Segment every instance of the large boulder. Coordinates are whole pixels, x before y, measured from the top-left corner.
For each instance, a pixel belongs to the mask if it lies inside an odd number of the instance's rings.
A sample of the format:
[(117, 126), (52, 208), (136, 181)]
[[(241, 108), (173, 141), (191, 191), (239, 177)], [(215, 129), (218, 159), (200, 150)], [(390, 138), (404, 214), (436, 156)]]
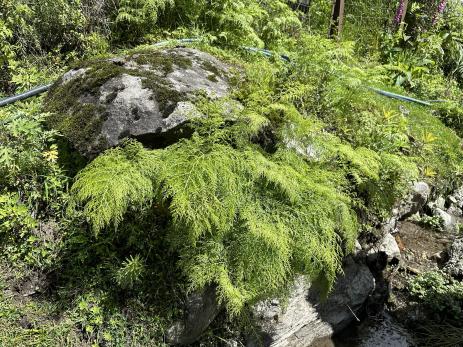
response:
[(449, 252), (449, 260), (446, 265), (444, 269), (447, 272), (451, 275), (458, 278), (463, 278), (463, 238), (455, 240), (452, 245)]
[(230, 91), (230, 66), (207, 53), (194, 49), (179, 47), (165, 50), (145, 49), (121, 58), (98, 59), (87, 63), (66, 73), (52, 88), (45, 103), (46, 110), (52, 113), (48, 124), (62, 133), (79, 153), (88, 158), (93, 158), (102, 151), (118, 145), (126, 138), (135, 138), (148, 147), (161, 148), (173, 143), (182, 137), (188, 136), (191, 132), (186, 125), (193, 118), (202, 116), (194, 105), (199, 96), (212, 99), (226, 97)]
[(298, 347), (309, 347), (313, 342), (330, 336), (346, 328), (350, 323), (356, 319), (355, 313), (360, 310), (375, 286), (375, 281), (369, 269), (365, 265), (356, 263), (350, 258), (345, 261), (344, 274), (338, 277), (335, 287), (326, 300), (320, 302), (318, 291), (312, 288), (304, 277), (299, 277), (295, 282), (286, 306), (277, 300), (269, 300), (259, 304), (254, 307), (255, 322), (260, 331), (259, 338), (251, 337), (248, 342), (248, 347), (259, 346), (262, 342), (264, 346), (279, 347), (287, 346)]

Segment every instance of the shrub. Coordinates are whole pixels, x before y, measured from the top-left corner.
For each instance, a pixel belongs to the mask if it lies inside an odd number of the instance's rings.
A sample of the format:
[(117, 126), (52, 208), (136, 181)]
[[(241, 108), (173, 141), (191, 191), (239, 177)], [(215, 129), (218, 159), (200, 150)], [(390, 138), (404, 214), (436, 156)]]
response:
[(54, 266), (62, 245), (58, 236), (59, 226), (53, 219), (59, 219), (63, 217), (66, 201), (66, 185), (67, 179), (58, 164), (58, 151), (54, 140), (57, 134), (53, 131), (45, 131), (42, 126), (46, 115), (42, 114), (29, 115), (16, 109), (13, 113), (6, 112), (0, 122), (0, 245), (3, 257), (20, 269), (22, 265), (37, 269), (49, 269)]
[(441, 319), (454, 319), (458, 321), (461, 317), (463, 306), (463, 284), (460, 282), (453, 279), (442, 272), (428, 272), (414, 278), (409, 285), (409, 290), (411, 295), (422, 303), (432, 311), (435, 315)]
[(47, 114), (39, 114), (29, 115), (20, 111), (16, 111), (7, 115), (0, 122), (0, 186), (3, 191), (13, 191), (18, 193), (21, 199), (35, 216), (46, 216), (63, 210), (64, 193), (66, 178), (58, 164), (58, 151), (54, 140), (57, 135), (56, 131), (45, 131), (42, 126)]

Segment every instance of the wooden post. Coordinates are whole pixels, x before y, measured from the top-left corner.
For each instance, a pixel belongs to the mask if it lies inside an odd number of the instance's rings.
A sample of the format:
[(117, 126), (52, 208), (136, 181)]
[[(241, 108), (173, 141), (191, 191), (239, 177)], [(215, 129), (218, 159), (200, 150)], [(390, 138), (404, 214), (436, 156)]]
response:
[(344, 22), (344, 16), (345, 0), (334, 0), (329, 31), (329, 38), (338, 38), (338, 40), (341, 36), (343, 26)]

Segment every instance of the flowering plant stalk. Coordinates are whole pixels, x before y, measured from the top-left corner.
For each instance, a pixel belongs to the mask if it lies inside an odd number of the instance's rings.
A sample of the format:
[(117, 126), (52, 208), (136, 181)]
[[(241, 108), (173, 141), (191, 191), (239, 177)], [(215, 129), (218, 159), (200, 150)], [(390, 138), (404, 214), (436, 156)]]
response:
[(441, 15), (444, 13), (448, 0), (441, 0), (439, 4), (436, 12), (434, 15), (432, 23), (433, 26), (436, 25)]
[(405, 9), (405, 0), (400, 0), (399, 5), (398, 7), (394, 18), (394, 22), (396, 26), (400, 25), (402, 20)]

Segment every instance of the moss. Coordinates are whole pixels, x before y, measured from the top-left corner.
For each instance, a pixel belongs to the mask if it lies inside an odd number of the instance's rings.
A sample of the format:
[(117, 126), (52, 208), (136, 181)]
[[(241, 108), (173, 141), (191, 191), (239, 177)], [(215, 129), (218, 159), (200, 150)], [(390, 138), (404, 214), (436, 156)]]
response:
[[(74, 146), (79, 149), (86, 148), (88, 144), (94, 142), (105, 120), (104, 112), (105, 108), (103, 106), (91, 104), (82, 104), (78, 103), (68, 110), (64, 114), (73, 116), (65, 116), (61, 113), (54, 112), (49, 119), (49, 124), (55, 129), (67, 137)], [(106, 144), (105, 142), (100, 140), (100, 148), (104, 150)]]
[(154, 94), (156, 100), (159, 105), (159, 109), (163, 116), (164, 117), (168, 117), (174, 110), (179, 101), (185, 100), (187, 94), (175, 90), (173, 86), (165, 80), (154, 74), (145, 72), (143, 76), (142, 84), (144, 88), (150, 89)]
[(205, 61), (201, 63), (201, 67), (207, 71), (208, 71), (215, 75), (222, 77), (223, 75), (219, 68), (210, 62), (209, 61)]
[[(71, 141), (75, 147), (81, 149), (87, 147), (88, 142), (93, 142), (98, 134), (105, 119), (104, 113), (105, 107), (101, 105), (97, 105), (93, 103), (99, 95), (99, 90), (104, 83), (126, 71), (122, 66), (107, 60), (102, 61), (93, 61), (85, 63), (80, 67), (89, 69), (84, 76), (73, 79), (61, 86), (62, 79), (51, 90), (44, 106), (46, 111), (53, 113), (47, 120), (49, 127), (56, 129)], [(116, 94), (108, 96), (106, 101), (109, 102), (111, 97), (115, 98)], [(82, 102), (81, 98), (88, 98), (89, 102)], [(105, 147), (105, 143), (101, 143), (101, 148)]]
[(130, 56), (130, 59), (135, 61), (138, 65), (150, 65), (163, 71), (164, 75), (166, 75), (174, 71), (173, 65), (175, 65), (183, 69), (187, 69), (192, 67), (192, 62), (191, 58), (179, 55), (171, 54), (171, 52), (160, 51), (147, 49), (147, 50), (140, 51)]
[[(70, 89), (76, 87), (79, 88), (73, 92), (74, 95), (86, 95), (84, 94), (96, 95), (98, 92), (100, 87), (109, 80), (124, 73), (128, 71), (116, 61), (114, 62), (105, 60), (103, 61), (98, 61), (90, 65), (86, 64), (83, 65), (84, 68), (91, 68), (83, 77), (70, 81), (74, 85), (67, 87)], [(79, 94), (76, 94), (75, 91), (79, 91)]]
[(140, 65), (150, 65), (157, 68), (161, 68), (165, 75), (169, 74), (169, 73), (173, 72), (173, 60), (171, 56), (165, 55), (158, 51), (143, 51), (128, 57), (135, 62)]
[(192, 62), (191, 58), (182, 56), (177, 56), (174, 61), (174, 64), (183, 69), (187, 69), (192, 67)]
[(215, 74), (211, 74), (207, 76), (207, 79), (213, 82), (218, 82), (218, 79), (216, 75)]

